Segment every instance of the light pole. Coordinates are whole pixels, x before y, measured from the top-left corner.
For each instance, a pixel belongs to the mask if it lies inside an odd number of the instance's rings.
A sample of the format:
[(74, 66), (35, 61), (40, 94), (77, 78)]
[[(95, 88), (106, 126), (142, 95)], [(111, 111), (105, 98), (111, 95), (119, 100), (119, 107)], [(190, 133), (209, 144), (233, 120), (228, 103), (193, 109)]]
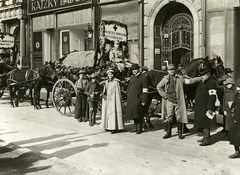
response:
[(92, 43), (93, 31), (94, 31), (92, 27), (91, 27), (89, 23), (88, 22), (88, 26), (84, 29), (85, 38), (87, 46), (87, 49), (86, 50), (88, 51), (92, 49), (92, 47), (90, 47)]

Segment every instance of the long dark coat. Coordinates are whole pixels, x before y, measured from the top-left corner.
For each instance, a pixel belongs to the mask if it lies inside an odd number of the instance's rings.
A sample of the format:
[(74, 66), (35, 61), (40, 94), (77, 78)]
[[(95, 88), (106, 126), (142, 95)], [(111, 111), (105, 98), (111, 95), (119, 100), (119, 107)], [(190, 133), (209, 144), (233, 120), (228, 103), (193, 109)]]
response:
[(232, 144), (236, 146), (240, 146), (240, 94), (238, 94), (235, 99), (232, 105), (232, 108), (234, 108), (234, 113), (231, 124), (228, 136), (228, 140), (230, 141), (230, 144)]
[(143, 118), (147, 111), (146, 110), (142, 104), (143, 103), (147, 104), (148, 102), (148, 92), (147, 94), (148, 85), (146, 77), (142, 74), (137, 75), (139, 76), (132, 76), (129, 83), (127, 90), (128, 97), (127, 99), (126, 116), (124, 117), (129, 118)]
[(206, 112), (209, 110), (215, 111), (215, 109), (216, 95), (212, 94), (212, 92), (215, 92), (216, 90), (216, 86), (213, 80), (209, 79), (209, 80), (200, 83), (196, 91), (195, 100), (195, 107), (194, 122), (194, 126), (197, 128), (211, 128), (216, 126), (216, 115), (213, 119), (209, 119), (206, 115)]

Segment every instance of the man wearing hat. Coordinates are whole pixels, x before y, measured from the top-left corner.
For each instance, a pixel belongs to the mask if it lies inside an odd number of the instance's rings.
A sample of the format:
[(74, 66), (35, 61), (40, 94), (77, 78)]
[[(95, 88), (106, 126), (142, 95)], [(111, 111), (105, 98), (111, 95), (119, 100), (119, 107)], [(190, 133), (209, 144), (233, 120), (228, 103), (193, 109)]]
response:
[(134, 129), (130, 132), (136, 132), (136, 134), (140, 134), (142, 133), (143, 125), (143, 119), (147, 112), (145, 104), (146, 105), (148, 102), (148, 85), (146, 77), (140, 72), (139, 65), (137, 64), (133, 64), (132, 66), (132, 70), (133, 76), (131, 76), (129, 84), (127, 90), (128, 97), (127, 100), (126, 114), (126, 118), (132, 118), (134, 119), (135, 129)]
[(194, 126), (199, 129), (202, 130), (203, 134), (203, 138), (197, 141), (198, 142), (200, 143), (200, 146), (206, 146), (211, 144), (210, 132), (210, 128), (215, 127), (216, 127), (217, 122), (216, 124), (215, 107), (215, 103), (217, 99), (217, 95), (216, 84), (211, 78), (210, 69), (205, 65), (203, 65), (199, 70), (199, 74), (204, 77), (203, 78), (201, 82), (200, 82), (196, 91), (195, 98), (195, 105), (194, 122)]
[(175, 67), (173, 64), (169, 64), (167, 68), (168, 68), (168, 75), (164, 76), (157, 86), (157, 89), (159, 93), (162, 97), (162, 115), (164, 119), (166, 119), (167, 124), (166, 125), (166, 129), (167, 131), (163, 138), (164, 139), (171, 137), (171, 133), (172, 127), (173, 117), (175, 116), (178, 123), (178, 131), (179, 139), (183, 139), (184, 138), (183, 133), (183, 124), (189, 123), (188, 122), (187, 113), (186, 108), (185, 97), (183, 89), (183, 83), (188, 84), (192, 84), (198, 81), (200, 81), (201, 77), (193, 78), (186, 80), (181, 76), (177, 74), (175, 74)]
[(79, 79), (75, 82), (75, 86), (77, 90), (76, 104), (75, 107), (75, 118), (78, 119), (79, 122), (85, 122), (87, 121), (86, 114), (87, 98), (87, 94), (86, 96), (85, 92), (88, 82), (85, 75), (85, 71), (84, 70), (80, 70), (79, 73)]
[(90, 75), (91, 81), (87, 86), (85, 92), (86, 93), (88, 97), (87, 98), (89, 109), (89, 126), (92, 126), (98, 124), (96, 121), (96, 114), (98, 107), (99, 96), (101, 92), (101, 87), (99, 83), (97, 81), (97, 77), (96, 73), (94, 73)]

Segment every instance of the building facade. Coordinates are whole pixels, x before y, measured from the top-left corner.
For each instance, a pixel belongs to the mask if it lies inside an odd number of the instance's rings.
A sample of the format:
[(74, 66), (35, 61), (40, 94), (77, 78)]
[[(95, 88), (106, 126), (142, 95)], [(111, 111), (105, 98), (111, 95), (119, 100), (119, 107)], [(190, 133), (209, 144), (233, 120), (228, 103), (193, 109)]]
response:
[[(22, 1), (21, 6), (15, 6), (14, 13), (11, 8), (1, 7), (1, 30), (7, 32), (14, 33), (14, 28), (25, 32), (18, 32), (17, 41), (19, 43), (20, 57), (29, 58), (32, 68), (47, 61), (54, 61), (60, 58), (66, 53), (76, 50), (82, 51), (87, 50), (95, 50), (98, 42), (99, 29), (98, 26), (102, 20), (114, 20), (126, 24), (128, 32), (129, 60), (154, 69), (160, 69), (163, 62), (174, 63), (175, 65), (189, 61), (196, 58), (220, 56), (222, 58), (225, 67), (229, 67), (233, 69), (235, 78), (240, 78), (240, 71), (237, 67), (240, 65), (238, 49), (239, 50), (240, 28), (239, 23), (240, 19), (239, 0), (120, 0), (57, 0), (59, 1), (27, 0), (28, 12), (27, 16), (23, 5), (25, 1)], [(93, 29), (93, 36), (90, 42), (85, 37), (84, 30), (89, 24)], [(19, 13), (16, 18), (11, 16), (11, 14)], [(22, 48), (20, 41), (23, 41)], [(23, 45), (27, 46), (24, 50)]]
[(0, 1), (0, 28), (1, 32), (6, 33), (12, 34), (13, 35), (15, 39), (15, 43), (14, 47), (8, 49), (4, 48), (5, 49), (0, 49), (0, 56), (7, 59), (11, 60), (13, 62), (17, 62), (23, 67), (27, 67), (29, 64), (29, 59), (27, 55), (30, 55), (29, 51), (26, 46), (29, 44), (28, 34), (29, 32), (29, 27), (28, 29), (29, 23), (27, 13), (27, 1), (25, 0), (4, 0)]

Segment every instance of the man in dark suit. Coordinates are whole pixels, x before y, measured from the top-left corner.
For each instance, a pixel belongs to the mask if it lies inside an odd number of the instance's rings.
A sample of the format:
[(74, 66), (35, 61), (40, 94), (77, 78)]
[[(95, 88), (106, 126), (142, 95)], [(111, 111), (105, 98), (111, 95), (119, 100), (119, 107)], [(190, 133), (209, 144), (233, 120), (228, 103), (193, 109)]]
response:
[(126, 118), (132, 118), (134, 119), (135, 129), (130, 132), (136, 132), (136, 134), (140, 134), (142, 133), (143, 123), (143, 118), (146, 114), (147, 110), (146, 110), (145, 106), (148, 102), (148, 85), (146, 77), (142, 74), (141, 73), (139, 69), (139, 65), (137, 64), (133, 64), (132, 67), (132, 71), (133, 75), (130, 79), (130, 81), (127, 90), (128, 97), (127, 99)]

